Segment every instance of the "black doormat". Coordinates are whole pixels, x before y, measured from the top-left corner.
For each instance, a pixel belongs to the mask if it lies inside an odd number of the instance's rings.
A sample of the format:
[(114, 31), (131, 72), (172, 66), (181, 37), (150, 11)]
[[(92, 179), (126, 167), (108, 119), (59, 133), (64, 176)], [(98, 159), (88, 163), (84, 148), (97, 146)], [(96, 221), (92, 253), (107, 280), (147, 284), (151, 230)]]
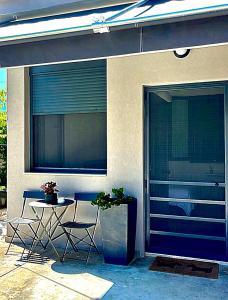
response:
[(219, 269), (219, 265), (215, 263), (204, 262), (192, 260), (180, 259), (165, 257), (163, 257), (157, 256), (154, 261), (149, 268), (151, 270), (155, 271), (172, 273), (186, 275), (201, 277), (216, 279), (218, 278)]

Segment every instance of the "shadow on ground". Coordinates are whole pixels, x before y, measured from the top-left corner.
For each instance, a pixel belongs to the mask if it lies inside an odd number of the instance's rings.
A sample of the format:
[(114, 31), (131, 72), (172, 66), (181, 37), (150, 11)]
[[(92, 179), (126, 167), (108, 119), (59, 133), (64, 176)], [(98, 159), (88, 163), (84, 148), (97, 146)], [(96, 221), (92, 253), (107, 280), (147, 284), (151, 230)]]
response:
[(217, 280), (163, 273), (149, 271), (148, 268), (153, 258), (138, 259), (129, 266), (119, 266), (104, 264), (101, 256), (92, 255), (87, 266), (84, 261), (74, 260), (67, 260), (62, 263), (56, 262), (49, 252), (47, 259), (37, 264), (35, 260), (32, 261), (20, 260), (21, 247), (14, 245), (13, 248), (14, 254), (5, 256), (4, 253), (8, 244), (0, 241), (0, 283), (1, 287), (0, 296), (1, 300), (11, 299), (15, 300), (28, 299), (40, 299), (71, 300), (97, 299), (134, 300), (138, 299), (149, 300), (184, 300), (182, 299), (213, 300), (228, 299), (228, 267), (224, 266), (220, 266), (220, 274)]

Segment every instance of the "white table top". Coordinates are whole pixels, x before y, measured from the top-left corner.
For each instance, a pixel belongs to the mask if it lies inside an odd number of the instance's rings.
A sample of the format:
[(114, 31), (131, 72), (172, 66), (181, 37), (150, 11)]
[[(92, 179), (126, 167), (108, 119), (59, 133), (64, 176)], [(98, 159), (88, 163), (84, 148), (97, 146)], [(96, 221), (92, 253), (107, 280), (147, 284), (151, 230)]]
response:
[(29, 206), (39, 208), (59, 208), (68, 206), (73, 204), (74, 202), (74, 201), (69, 199), (65, 199), (65, 202), (64, 203), (50, 204), (45, 202), (45, 200), (39, 200), (33, 201), (29, 203)]

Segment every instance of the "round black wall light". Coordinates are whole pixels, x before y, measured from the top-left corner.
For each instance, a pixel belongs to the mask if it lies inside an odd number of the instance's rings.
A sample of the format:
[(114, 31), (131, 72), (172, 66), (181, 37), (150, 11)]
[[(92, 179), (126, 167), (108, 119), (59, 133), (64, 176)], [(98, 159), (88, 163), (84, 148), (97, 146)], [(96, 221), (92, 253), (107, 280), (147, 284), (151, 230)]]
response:
[(184, 58), (188, 56), (190, 52), (190, 49), (187, 49), (182, 48), (174, 50), (174, 55), (178, 58)]

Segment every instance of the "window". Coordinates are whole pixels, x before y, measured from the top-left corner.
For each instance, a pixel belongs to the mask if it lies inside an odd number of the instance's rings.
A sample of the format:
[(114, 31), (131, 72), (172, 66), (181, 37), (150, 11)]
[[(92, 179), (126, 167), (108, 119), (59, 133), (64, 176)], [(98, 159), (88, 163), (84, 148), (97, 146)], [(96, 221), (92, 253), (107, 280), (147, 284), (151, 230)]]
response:
[(103, 59), (102, 61), (84, 62), (31, 68), (30, 72), (31, 84), (32, 114), (32, 160), (31, 164), (34, 171), (53, 172), (94, 173), (105, 173), (107, 168), (107, 133), (106, 108), (107, 104), (106, 87), (106, 63)]

